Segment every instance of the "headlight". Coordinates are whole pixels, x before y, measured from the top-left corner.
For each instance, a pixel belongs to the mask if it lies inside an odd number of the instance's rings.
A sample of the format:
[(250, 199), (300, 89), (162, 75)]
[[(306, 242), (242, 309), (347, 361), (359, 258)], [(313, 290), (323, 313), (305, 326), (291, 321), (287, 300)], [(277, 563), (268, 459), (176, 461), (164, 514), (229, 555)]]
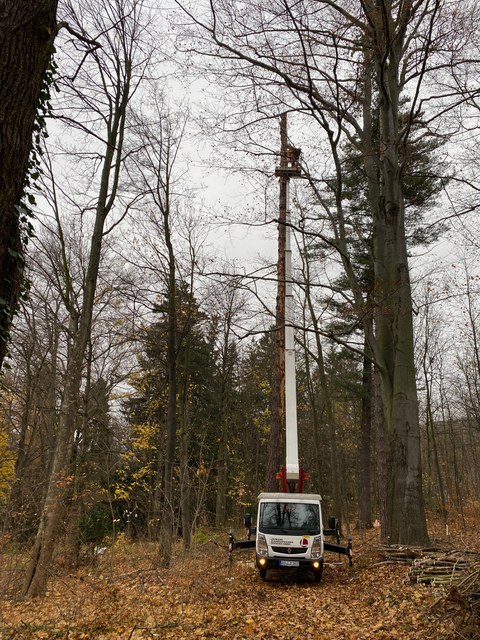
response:
[(259, 533), (257, 539), (257, 555), (267, 557), (268, 555), (268, 548), (265, 536), (263, 534)]
[(322, 554), (322, 537), (320, 536), (316, 536), (313, 541), (312, 547), (311, 550), (311, 558), (313, 559), (317, 558), (320, 558)]

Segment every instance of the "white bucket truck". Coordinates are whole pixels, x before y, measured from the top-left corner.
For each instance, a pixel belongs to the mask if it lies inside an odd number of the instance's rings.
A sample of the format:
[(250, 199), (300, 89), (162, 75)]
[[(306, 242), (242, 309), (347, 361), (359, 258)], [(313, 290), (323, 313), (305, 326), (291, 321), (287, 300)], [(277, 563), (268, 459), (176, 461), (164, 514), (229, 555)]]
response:
[[(290, 238), (290, 219), (288, 189), (290, 178), (301, 177), (301, 171), (299, 166), (300, 150), (286, 144), (286, 117), (284, 113), (281, 159), (281, 164), (275, 172), (280, 179), (286, 208), (284, 212), (285, 240), (285, 321), (284, 329), (285, 389), (286, 464), (276, 476), (281, 482), (282, 492), (262, 493), (258, 496), (257, 526), (252, 529), (251, 514), (246, 514), (247, 541), (236, 541), (231, 531), (229, 549), (255, 547), (256, 563), (261, 578), (266, 579), (268, 569), (297, 569), (311, 572), (317, 582), (321, 579), (324, 561), (323, 556), (325, 550), (347, 555), (351, 564), (351, 540), (346, 547), (340, 546), (338, 521), (330, 517), (328, 530), (323, 527), (320, 495), (303, 493), (303, 484), (309, 477), (299, 465), (298, 446), (295, 355), (291, 243)], [(336, 545), (325, 541), (325, 535), (336, 535)], [(255, 540), (250, 539), (255, 534)]]
[[(324, 552), (328, 551), (347, 556), (351, 566), (352, 562), (352, 547), (350, 538), (346, 546), (340, 545), (340, 536), (337, 518), (329, 518), (329, 529), (323, 527), (321, 498), (319, 494), (280, 492), (262, 493), (258, 496), (257, 526), (253, 527), (251, 516), (248, 512), (245, 517), (245, 524), (247, 531), (247, 540), (236, 541), (233, 532), (230, 533), (230, 553), (235, 549), (255, 547), (255, 563), (261, 579), (266, 579), (268, 570), (295, 570), (312, 573), (316, 583), (321, 581), (324, 563)], [(325, 536), (335, 536), (336, 544), (325, 540)]]
[(315, 580), (320, 581), (323, 569), (324, 538), (322, 518), (321, 499), (319, 494), (271, 493), (261, 493), (258, 497), (258, 509), (255, 550), (257, 567), (261, 578), (265, 578), (269, 569), (276, 569), (293, 568), (312, 572)]

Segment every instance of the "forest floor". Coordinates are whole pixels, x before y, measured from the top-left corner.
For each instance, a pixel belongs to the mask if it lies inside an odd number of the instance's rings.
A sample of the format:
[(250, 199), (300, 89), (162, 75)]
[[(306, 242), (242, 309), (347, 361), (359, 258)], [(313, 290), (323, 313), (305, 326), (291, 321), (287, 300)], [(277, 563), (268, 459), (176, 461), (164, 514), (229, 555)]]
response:
[[(93, 563), (86, 564), (74, 572), (59, 571), (51, 577), (46, 597), (32, 601), (22, 600), (15, 596), (21, 577), (21, 566), (12, 554), (0, 556), (0, 640), (56, 639), (71, 640), (229, 639), (252, 638), (270, 640), (369, 640), (405, 639), (426, 640), (475, 637), (466, 631), (456, 635), (454, 621), (460, 607), (448, 587), (433, 587), (410, 583), (407, 564), (390, 563), (380, 549), (377, 530), (353, 534), (354, 566), (350, 569), (345, 560), (338, 562), (338, 556), (329, 554), (321, 582), (317, 584), (307, 575), (269, 573), (266, 581), (260, 580), (254, 567), (252, 550), (234, 552), (233, 560), (229, 563), (226, 540), (198, 543), (188, 558), (179, 551), (169, 569), (152, 569), (155, 550), (153, 545), (128, 543), (121, 539)], [(478, 544), (478, 524), (475, 531), (470, 530), (468, 545), (461, 531), (434, 537), (435, 543), (445, 549), (462, 548), (472, 550), (472, 544)]]

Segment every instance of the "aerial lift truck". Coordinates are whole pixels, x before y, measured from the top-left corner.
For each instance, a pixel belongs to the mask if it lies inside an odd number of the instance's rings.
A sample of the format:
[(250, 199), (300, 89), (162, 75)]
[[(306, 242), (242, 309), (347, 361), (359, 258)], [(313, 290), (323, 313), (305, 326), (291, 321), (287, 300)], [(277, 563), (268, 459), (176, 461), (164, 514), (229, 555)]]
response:
[[(304, 482), (310, 478), (299, 465), (297, 415), (295, 351), (294, 340), (294, 307), (293, 298), (289, 200), (288, 193), (290, 178), (300, 177), (300, 168), (298, 164), (300, 150), (289, 145), (282, 157), (287, 159), (276, 170), (276, 174), (282, 180), (287, 190), (286, 198), (285, 289), (285, 424), (286, 464), (277, 475), (282, 487), (280, 492), (261, 493), (258, 497), (257, 524), (253, 528), (250, 514), (246, 514), (245, 521), (248, 539), (240, 541), (235, 540), (233, 532), (230, 533), (230, 552), (237, 548), (255, 547), (255, 563), (261, 579), (265, 579), (269, 570), (295, 569), (312, 573), (316, 583), (321, 580), (324, 562), (324, 552), (329, 551), (347, 556), (350, 564), (352, 563), (352, 549), (350, 539), (347, 546), (341, 546), (338, 522), (335, 518), (330, 518), (328, 528), (324, 528), (321, 495), (303, 492)], [(327, 542), (325, 536), (336, 536), (336, 543)], [(286, 119), (281, 124), (284, 128), (284, 139), (286, 130)]]

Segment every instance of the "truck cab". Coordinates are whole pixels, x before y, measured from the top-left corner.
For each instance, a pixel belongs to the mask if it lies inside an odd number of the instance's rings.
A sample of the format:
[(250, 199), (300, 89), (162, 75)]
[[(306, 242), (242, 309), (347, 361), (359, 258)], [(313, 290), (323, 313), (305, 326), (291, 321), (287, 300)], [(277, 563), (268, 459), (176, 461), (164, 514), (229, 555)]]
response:
[(255, 548), (256, 566), (262, 579), (266, 578), (268, 570), (295, 569), (312, 572), (316, 582), (320, 582), (323, 570), (324, 536), (322, 517), (321, 498), (319, 494), (277, 493), (261, 493), (258, 497), (258, 507)]

